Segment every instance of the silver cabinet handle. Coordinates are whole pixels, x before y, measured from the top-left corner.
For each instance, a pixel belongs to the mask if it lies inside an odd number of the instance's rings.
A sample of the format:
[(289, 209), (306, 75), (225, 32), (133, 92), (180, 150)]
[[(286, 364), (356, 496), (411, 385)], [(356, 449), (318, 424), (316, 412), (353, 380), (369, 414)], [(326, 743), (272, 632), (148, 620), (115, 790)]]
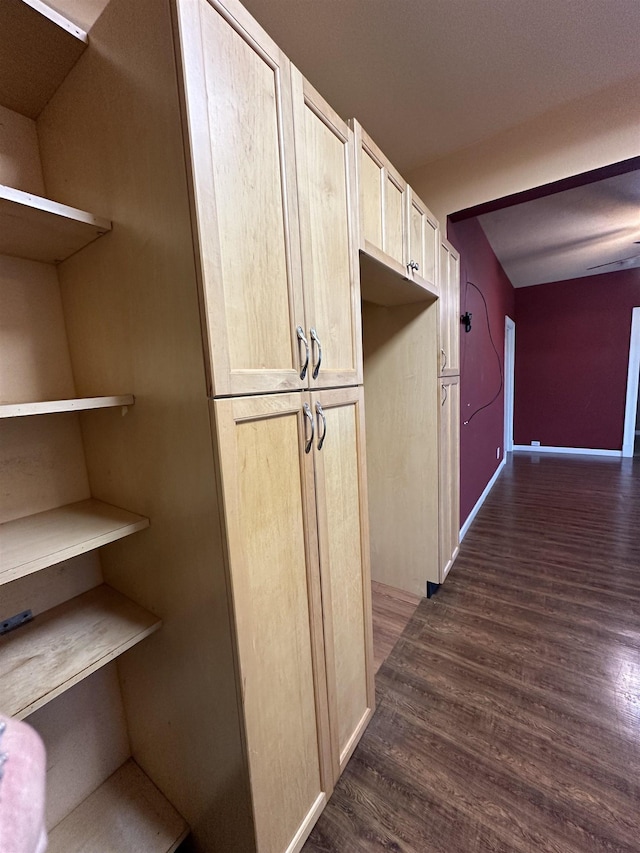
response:
[(441, 368), (443, 370), (445, 369), (447, 362), (447, 358), (445, 350), (441, 348), (441, 353), (443, 358)]
[(318, 420), (322, 420), (323, 427), (321, 435), (319, 430), (319, 433), (317, 445), (317, 449), (320, 450), (322, 449), (325, 439), (327, 430), (327, 426), (326, 417), (320, 403), (316, 402), (316, 412)]
[(297, 326), (296, 330), (298, 341), (304, 344), (306, 353), (305, 360), (303, 364), (299, 375), (301, 380), (305, 378), (307, 371), (309, 363), (310, 355), (309, 345), (303, 330), (302, 326)]
[(413, 260), (409, 260), (411, 261), (407, 265), (410, 270), (417, 272), (419, 271), (419, 263)]
[(313, 416), (309, 405), (305, 402), (303, 405), (303, 411), (305, 416), (308, 420), (310, 424), (311, 429), (311, 433), (309, 438), (305, 440), (305, 453), (308, 454), (311, 450), (313, 443), (315, 432), (315, 426)]
[(443, 393), (443, 397), (441, 402), (441, 406), (444, 406), (447, 400), (448, 394), (448, 389), (446, 385), (443, 385), (442, 388)]
[(310, 328), (310, 336), (312, 343), (317, 345), (318, 351), (318, 357), (317, 361), (314, 366), (312, 374), (312, 379), (317, 379), (322, 360), (322, 347), (315, 328)]

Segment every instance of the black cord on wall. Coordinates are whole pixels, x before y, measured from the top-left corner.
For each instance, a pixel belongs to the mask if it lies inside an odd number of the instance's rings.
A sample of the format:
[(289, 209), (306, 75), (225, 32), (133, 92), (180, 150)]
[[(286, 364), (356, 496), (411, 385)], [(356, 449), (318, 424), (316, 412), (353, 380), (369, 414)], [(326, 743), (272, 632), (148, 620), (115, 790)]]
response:
[[(498, 391), (491, 400), (474, 411), (467, 420), (463, 421), (463, 425), (469, 424), (474, 417), (481, 411), (492, 405), (499, 397), (502, 391), (504, 383), (503, 367), (500, 355), (495, 345), (492, 334), (490, 325), (488, 307), (485, 297), (481, 289), (471, 281), (467, 280), (465, 287), (465, 312), (466, 308), (468, 286), (470, 285), (476, 289), (481, 296), (484, 306), (487, 325), (490, 341), (497, 358), (500, 377), (500, 383)], [(466, 346), (465, 348), (465, 356), (466, 354)]]

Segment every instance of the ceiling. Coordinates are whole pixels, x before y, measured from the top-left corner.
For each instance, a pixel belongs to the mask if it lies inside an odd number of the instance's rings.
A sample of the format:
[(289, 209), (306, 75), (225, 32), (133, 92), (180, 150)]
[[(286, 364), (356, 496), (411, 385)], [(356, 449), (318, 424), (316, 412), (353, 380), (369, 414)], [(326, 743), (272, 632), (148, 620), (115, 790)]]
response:
[(521, 287), (640, 267), (640, 171), (633, 171), (479, 216), (479, 221), (495, 253), (514, 287)]
[[(474, 144), (563, 104), (638, 76), (640, 72), (640, 0), (243, 0), (244, 4), (315, 87), (345, 119), (355, 115), (402, 174)], [(513, 284), (518, 287), (605, 272), (640, 264), (638, 258), (603, 267), (598, 265), (640, 254), (640, 183), (637, 171), (482, 216), (481, 224)]]
[(242, 0), (244, 4), (315, 87), (345, 119), (355, 115), (402, 173), (471, 145), (555, 107), (640, 74), (640, 2), (636, 0)]

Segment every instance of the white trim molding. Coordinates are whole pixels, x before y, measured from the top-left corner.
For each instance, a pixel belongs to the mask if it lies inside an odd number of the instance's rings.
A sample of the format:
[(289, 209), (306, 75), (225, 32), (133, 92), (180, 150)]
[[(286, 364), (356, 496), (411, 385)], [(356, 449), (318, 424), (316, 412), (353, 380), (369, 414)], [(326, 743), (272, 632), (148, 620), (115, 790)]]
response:
[(487, 484), (484, 490), (465, 521), (460, 530), (459, 541), (462, 541), (477, 514), (496, 482), (499, 476), (506, 464), (506, 456), (505, 454), (489, 482)]
[(604, 456), (621, 458), (623, 454), (621, 450), (582, 448), (543, 446), (519, 445), (514, 445), (513, 451), (522, 451), (534, 453), (547, 453), (564, 454), (583, 455)]
[(633, 307), (632, 312), (632, 318), (629, 354), (625, 411), (622, 452), (623, 457), (633, 457), (638, 397), (640, 366), (640, 307)]

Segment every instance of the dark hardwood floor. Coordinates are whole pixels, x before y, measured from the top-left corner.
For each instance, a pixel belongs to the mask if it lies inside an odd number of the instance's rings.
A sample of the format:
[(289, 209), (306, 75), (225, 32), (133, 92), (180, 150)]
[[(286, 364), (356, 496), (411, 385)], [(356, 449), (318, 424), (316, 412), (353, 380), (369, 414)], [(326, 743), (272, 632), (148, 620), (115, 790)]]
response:
[(374, 657), (374, 670), (376, 674), (380, 667), (390, 654), (418, 605), (421, 601), (421, 597), (378, 582), (372, 582), (373, 639)]
[(465, 853), (496, 850), (505, 853), (638, 853), (640, 849), (640, 460), (519, 454), (508, 464), (468, 533), (449, 577), (434, 598), (422, 601), (377, 677), (378, 707), (372, 721), (304, 849), (304, 853), (374, 851)]

